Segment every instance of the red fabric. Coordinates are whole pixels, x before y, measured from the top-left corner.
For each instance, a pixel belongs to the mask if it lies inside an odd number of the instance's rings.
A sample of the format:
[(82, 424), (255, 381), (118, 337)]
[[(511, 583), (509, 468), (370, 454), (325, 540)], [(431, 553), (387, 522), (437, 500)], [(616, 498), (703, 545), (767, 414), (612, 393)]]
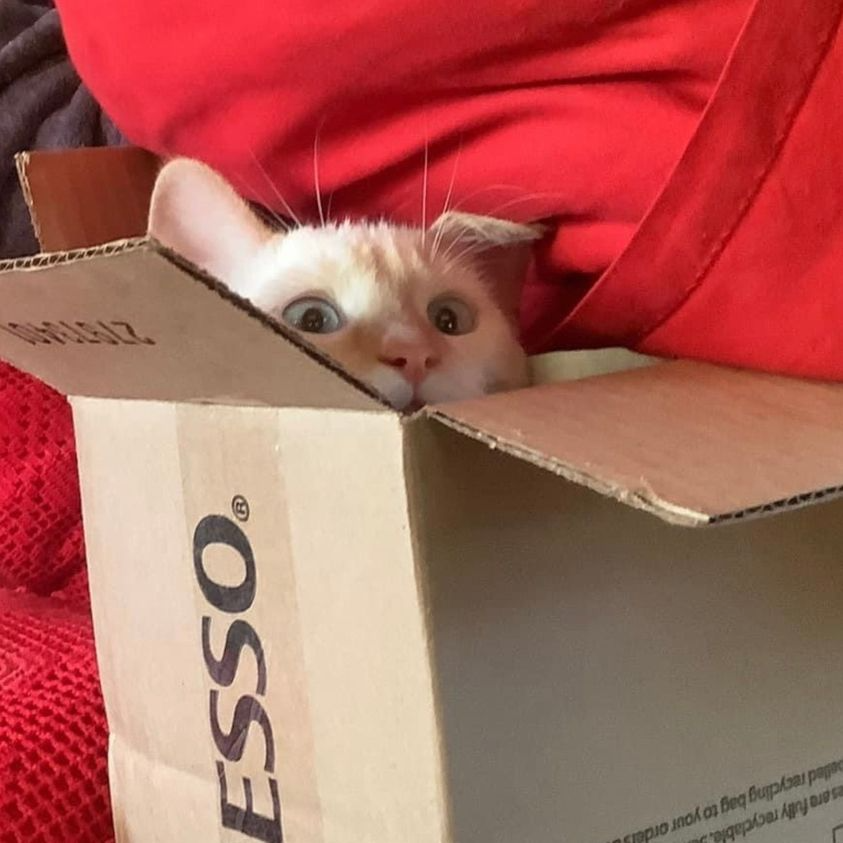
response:
[(123, 0), (58, 0), (72, 56), (91, 88), (131, 140), (163, 154), (187, 154), (206, 159), (253, 197), (282, 210), (276, 187), (302, 216), (315, 218), (313, 145), (318, 134), (320, 180), (336, 214), (382, 213), (412, 221), (421, 218), (424, 148), (429, 145), (428, 218), (441, 209), (453, 178), (454, 196), (463, 208), (525, 219), (548, 218), (553, 229), (524, 297), (524, 336), (531, 350), (622, 343), (646, 350), (815, 376), (843, 377), (840, 289), (843, 175), (835, 153), (843, 140), (838, 103), (841, 45), (836, 37), (842, 0), (798, 4), (772, 0), (686, 0), (556, 3), (545, 0), (368, 0), (364, 3), (242, 0), (235, 10), (223, 0)]
[[(842, 5), (838, 0), (798, 6), (760, 1), (741, 38), (726, 73), (679, 165), (626, 250), (565, 319), (551, 322), (547, 344), (594, 344), (615, 340), (653, 353), (682, 355), (806, 376), (843, 379), (843, 239), (843, 171), (834, 152), (843, 146), (843, 116), (836, 106), (843, 83), (843, 43), (840, 26)], [(555, 292), (547, 283), (532, 307), (552, 311)]]
[(59, 601), (0, 591), (0, 637), (4, 643), (0, 664), (0, 838), (1, 843), (105, 843), (112, 835), (107, 779), (107, 733), (94, 656), (90, 618), (86, 608), (73, 608)]
[(0, 364), (0, 549), (0, 743), (0, 843), (104, 843), (112, 836), (107, 777), (107, 732), (96, 667), (88, 599), (71, 418), (67, 401), (50, 389), (6, 365)]
[(35, 594), (64, 596), (83, 603), (87, 602), (79, 494), (71, 416), (66, 399), (34, 379), (7, 365), (0, 364), (0, 500), (3, 516), (0, 522), (0, 588), (12, 589), (23, 588)]

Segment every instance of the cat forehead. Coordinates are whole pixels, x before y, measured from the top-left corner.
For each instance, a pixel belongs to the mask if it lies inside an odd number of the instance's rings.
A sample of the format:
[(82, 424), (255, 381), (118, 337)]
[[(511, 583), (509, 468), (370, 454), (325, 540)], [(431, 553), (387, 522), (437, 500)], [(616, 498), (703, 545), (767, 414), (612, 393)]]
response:
[(362, 273), (375, 273), (388, 276), (400, 276), (411, 270), (423, 268), (427, 261), (421, 231), (381, 223), (365, 224), (344, 223), (316, 228), (304, 227), (279, 236), (275, 245), (279, 259), (292, 261), (304, 259), (312, 266), (331, 264), (356, 269)]
[(243, 272), (249, 276), (243, 286), (251, 289), (251, 299), (266, 309), (275, 312), (299, 296), (323, 293), (336, 301), (350, 319), (400, 318), (409, 311), (424, 311), (431, 298), (447, 292), (463, 294), (482, 307), (487, 297), (478, 278), (467, 262), (454, 263), (445, 257), (443, 249), (433, 249), (433, 234), (425, 240), (421, 230), (385, 224), (346, 224), (315, 228), (301, 227), (272, 238)]
[(362, 224), (346, 223), (316, 228), (301, 227), (273, 238), (261, 255), (261, 264), (265, 271), (292, 285), (315, 283), (329, 286), (340, 285), (349, 280), (385, 287), (394, 294), (430, 284), (460, 288), (477, 281), (469, 263), (449, 259), (444, 248), (435, 247), (433, 234), (425, 236), (420, 229), (404, 228), (384, 223)]

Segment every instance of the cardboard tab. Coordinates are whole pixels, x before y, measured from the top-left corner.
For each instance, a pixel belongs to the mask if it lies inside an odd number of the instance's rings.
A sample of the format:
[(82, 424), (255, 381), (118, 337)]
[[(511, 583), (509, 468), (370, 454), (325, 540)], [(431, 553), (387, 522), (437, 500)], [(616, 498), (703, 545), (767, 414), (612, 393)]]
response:
[(64, 393), (76, 396), (364, 409), (383, 407), (373, 392), (368, 392), (310, 347), (305, 348), (293, 334), (214, 281), (179, 264), (152, 241), (140, 240), (112, 244), (95, 250), (32, 258), (0, 265), (0, 357)]
[(21, 153), (16, 159), (20, 183), (25, 196), (37, 237), (43, 251), (51, 252), (92, 247), (116, 240), (145, 236), (150, 198), (159, 166), (157, 157), (141, 149), (120, 147)]
[(843, 385), (804, 381), (681, 361), (567, 383), (556, 383), (430, 409), (431, 416), (477, 439), (624, 502), (651, 511), (669, 521), (694, 525), (738, 518), (839, 496), (843, 490)]

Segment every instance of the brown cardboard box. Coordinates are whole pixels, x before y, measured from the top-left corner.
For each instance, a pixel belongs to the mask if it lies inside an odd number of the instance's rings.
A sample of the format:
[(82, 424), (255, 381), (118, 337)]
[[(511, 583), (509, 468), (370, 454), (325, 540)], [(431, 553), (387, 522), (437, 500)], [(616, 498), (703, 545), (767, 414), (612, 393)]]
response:
[(33, 155), (20, 163), (42, 241), (49, 250), (90, 247), (1, 265), (0, 355), (73, 397), (98, 654), (111, 733), (111, 781), (119, 843), (264, 840), (297, 843), (650, 843), (840, 843), (843, 836), (843, 604), (843, 388), (678, 362), (583, 378), (581, 355), (570, 357), (579, 378), (401, 416), (285, 330), (151, 240), (108, 240), (141, 234), (155, 159), (132, 150)]

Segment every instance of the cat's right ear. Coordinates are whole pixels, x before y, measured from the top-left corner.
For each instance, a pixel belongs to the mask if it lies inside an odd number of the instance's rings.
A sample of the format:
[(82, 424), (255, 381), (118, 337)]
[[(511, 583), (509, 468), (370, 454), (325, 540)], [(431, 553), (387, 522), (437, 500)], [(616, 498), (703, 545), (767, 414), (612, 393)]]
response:
[(248, 258), (272, 236), (271, 230), (260, 220), (227, 182), (213, 170), (198, 161), (183, 158), (172, 160), (163, 167), (156, 180), (151, 201), (148, 222), (148, 233), (221, 281), (227, 281)]
[(538, 224), (523, 224), (469, 213), (449, 211), (438, 218), (431, 227), (444, 242), (454, 241), (465, 245), (468, 257), (482, 270), (499, 305), (505, 314), (517, 323), (523, 284), (534, 244), (544, 236), (545, 228)]

